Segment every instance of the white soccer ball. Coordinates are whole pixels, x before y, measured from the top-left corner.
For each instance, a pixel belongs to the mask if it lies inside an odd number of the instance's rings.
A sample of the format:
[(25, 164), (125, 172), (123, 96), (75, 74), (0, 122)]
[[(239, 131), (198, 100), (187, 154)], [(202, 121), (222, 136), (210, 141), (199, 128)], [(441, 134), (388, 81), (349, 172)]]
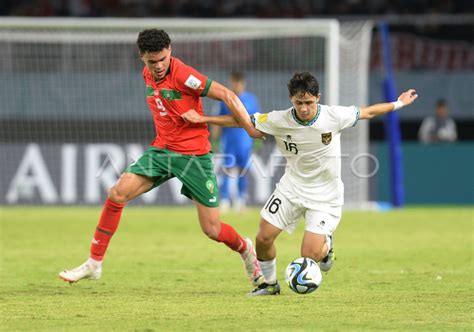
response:
[(314, 260), (310, 258), (301, 257), (292, 261), (287, 267), (285, 273), (285, 280), (290, 289), (299, 294), (307, 294), (315, 291), (320, 285), (322, 281), (322, 274), (320, 269), (318, 265)]

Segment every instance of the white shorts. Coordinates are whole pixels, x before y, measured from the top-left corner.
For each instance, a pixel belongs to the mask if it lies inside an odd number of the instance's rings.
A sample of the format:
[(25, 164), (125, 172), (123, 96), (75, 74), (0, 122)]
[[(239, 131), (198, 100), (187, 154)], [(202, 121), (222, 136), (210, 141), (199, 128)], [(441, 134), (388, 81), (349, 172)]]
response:
[(305, 230), (314, 233), (319, 234), (332, 235), (339, 223), (341, 218), (342, 206), (337, 206), (325, 207), (323, 211), (309, 208), (305, 205), (304, 200), (298, 198), (290, 199), (277, 188), (266, 202), (260, 213), (262, 218), (274, 226), (291, 234), (295, 229), (302, 216), (305, 220)]

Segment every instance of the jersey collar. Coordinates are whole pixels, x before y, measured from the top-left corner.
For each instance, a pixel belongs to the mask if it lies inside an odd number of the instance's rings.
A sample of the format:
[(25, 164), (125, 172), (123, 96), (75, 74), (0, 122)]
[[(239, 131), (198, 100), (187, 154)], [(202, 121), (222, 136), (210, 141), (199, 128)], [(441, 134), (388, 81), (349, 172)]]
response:
[(303, 121), (298, 118), (296, 112), (295, 108), (292, 108), (291, 111), (292, 116), (295, 121), (299, 124), (305, 126), (310, 126), (314, 124), (318, 118), (320, 114), (321, 109), (320, 108), (320, 104), (317, 105), (317, 110), (316, 114), (313, 119), (312, 119), (308, 121)]

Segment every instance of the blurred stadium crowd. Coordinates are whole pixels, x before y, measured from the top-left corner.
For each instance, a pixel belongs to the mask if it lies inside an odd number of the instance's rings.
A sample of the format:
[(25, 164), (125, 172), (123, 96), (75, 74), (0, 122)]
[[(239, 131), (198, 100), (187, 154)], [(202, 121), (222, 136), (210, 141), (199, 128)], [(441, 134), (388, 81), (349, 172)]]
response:
[(297, 0), (292, 1), (282, 0), (237, 0), (229, 1), (207, 0), (156, 0), (152, 1), (144, 0), (1, 0), (0, 5), (0, 15), (7, 16), (64, 16), (87, 17), (167, 17), (171, 16), (188, 17), (259, 17), (263, 18), (286, 17), (336, 16), (343, 15), (427, 14), (439, 14), (474, 13), (474, 3), (470, 1), (422, 0)]

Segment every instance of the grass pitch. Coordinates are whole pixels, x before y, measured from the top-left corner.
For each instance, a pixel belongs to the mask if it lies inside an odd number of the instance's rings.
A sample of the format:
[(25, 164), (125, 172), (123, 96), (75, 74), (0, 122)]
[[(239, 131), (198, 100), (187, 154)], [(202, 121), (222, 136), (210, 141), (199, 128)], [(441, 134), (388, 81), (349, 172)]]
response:
[[(121, 225), (109, 248), (101, 281), (81, 281), (71, 286), (56, 277), (60, 270), (80, 264), (87, 258), (89, 245), (100, 211), (96, 208), (51, 208), (20, 207), (0, 209), (0, 229), (1, 239), (0, 330), (123, 331), (212, 331), (401, 330), (473, 330), (473, 208), (411, 208), (383, 213), (346, 212), (335, 235), (336, 263), (330, 273), (325, 275), (320, 289), (310, 295), (297, 295), (283, 284), (281, 296), (251, 298), (245, 295), (251, 288), (245, 278), (240, 258), (223, 245), (212, 242), (201, 233), (193, 208), (126, 208)], [(279, 278), (282, 283), (284, 267), (293, 259), (298, 257), (303, 228), (300, 224), (296, 233), (290, 236), (285, 233), (277, 241)], [(243, 215), (229, 214), (222, 217), (243, 234), (254, 237), (258, 228), (258, 210), (254, 209)]]

